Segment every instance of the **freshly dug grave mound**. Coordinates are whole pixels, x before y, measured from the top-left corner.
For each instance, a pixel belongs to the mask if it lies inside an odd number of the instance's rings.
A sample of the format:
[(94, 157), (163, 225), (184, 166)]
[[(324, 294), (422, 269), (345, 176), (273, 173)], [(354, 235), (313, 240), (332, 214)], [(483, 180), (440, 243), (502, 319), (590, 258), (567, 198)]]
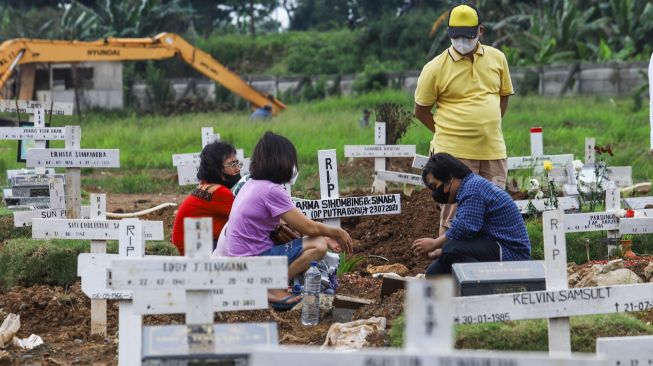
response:
[[(50, 286), (14, 287), (10, 291), (0, 292), (0, 323), (10, 312), (20, 315), (21, 327), (16, 337), (26, 338), (31, 334), (36, 334), (42, 337), (44, 344), (31, 351), (22, 350), (12, 346), (7, 347), (5, 355), (0, 349), (0, 365), (7, 365), (27, 363), (60, 365), (65, 364), (94, 364), (117, 365), (118, 302), (112, 301), (108, 302), (108, 334), (106, 338), (90, 336), (90, 300), (81, 292), (80, 283), (67, 288)], [(300, 311), (277, 312), (270, 309), (263, 310), (220, 313), (215, 315), (215, 323), (266, 322), (273, 321), (278, 323), (280, 344), (322, 345), (332, 321), (330, 313), (323, 313), (317, 326), (309, 327), (303, 326), (300, 321)], [(357, 274), (348, 274), (342, 277), (343, 285), (338, 293), (351, 296), (359, 296), (363, 294), (370, 299), (379, 299), (381, 281), (368, 276), (363, 277)], [(402, 312), (403, 294), (396, 294), (376, 303), (363, 307), (354, 315), (354, 320), (368, 318), (375, 315), (388, 317), (388, 325)], [(145, 316), (144, 325), (184, 324), (184, 315), (166, 315), (164, 316)], [(387, 334), (374, 336), (374, 345), (382, 346), (387, 343)]]
[(349, 232), (352, 237), (360, 242), (354, 249), (357, 254), (381, 256), (389, 260), (386, 262), (375, 257), (368, 257), (362, 264), (361, 269), (368, 264), (387, 264), (400, 263), (406, 266), (413, 275), (424, 272), (427, 266), (431, 263), (430, 259), (422, 257), (416, 257), (410, 248), (414, 240), (425, 237), (436, 238), (439, 230), (439, 214), (428, 190), (424, 189), (415, 192), (409, 197), (402, 194), (401, 199), (401, 207), (402, 213), (398, 215), (368, 216), (342, 219), (342, 227)]

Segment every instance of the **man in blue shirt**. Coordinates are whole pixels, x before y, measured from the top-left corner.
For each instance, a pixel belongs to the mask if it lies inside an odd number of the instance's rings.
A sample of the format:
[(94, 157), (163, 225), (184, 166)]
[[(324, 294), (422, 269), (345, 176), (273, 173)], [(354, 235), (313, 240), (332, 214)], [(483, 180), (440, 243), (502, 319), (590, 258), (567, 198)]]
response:
[(268, 104), (261, 108), (257, 108), (252, 114), (251, 113), (250, 120), (265, 120), (271, 118), (272, 114), (272, 105)]
[(464, 164), (447, 153), (438, 153), (431, 156), (422, 173), (422, 177), (426, 186), (431, 189), (433, 198), (437, 203), (445, 204), (458, 203), (458, 209), (449, 229), (445, 234), (437, 238), (419, 238), (413, 243), (412, 249), (417, 256), (425, 255), (434, 260), (426, 271), (427, 275), (450, 273), (452, 263), (499, 261), (530, 260), (530, 243), (525, 224), (520, 212), (515, 203), (507, 193), (488, 180), (474, 173)]

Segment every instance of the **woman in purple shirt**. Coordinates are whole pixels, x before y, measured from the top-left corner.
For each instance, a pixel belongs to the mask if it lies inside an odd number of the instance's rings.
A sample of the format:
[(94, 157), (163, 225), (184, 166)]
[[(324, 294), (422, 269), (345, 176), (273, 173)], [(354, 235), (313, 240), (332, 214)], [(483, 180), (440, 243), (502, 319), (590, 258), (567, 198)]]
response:
[[(224, 254), (228, 256), (288, 256), (288, 277), (292, 278), (308, 269), (311, 262), (323, 259), (328, 248), (337, 253), (342, 251), (351, 252), (351, 239), (348, 233), (342, 229), (325, 225), (308, 219), (293, 203), (288, 193), (283, 189), (282, 184), (292, 181), (297, 177), (297, 154), (294, 145), (286, 138), (268, 131), (258, 142), (253, 152), (250, 168), (251, 179), (244, 184), (234, 201), (226, 231)], [(282, 220), (305, 236), (285, 244), (275, 246), (270, 235)], [(285, 310), (291, 308), (302, 299), (298, 296), (293, 296), (284, 290), (270, 290), (267, 297), (276, 310)]]

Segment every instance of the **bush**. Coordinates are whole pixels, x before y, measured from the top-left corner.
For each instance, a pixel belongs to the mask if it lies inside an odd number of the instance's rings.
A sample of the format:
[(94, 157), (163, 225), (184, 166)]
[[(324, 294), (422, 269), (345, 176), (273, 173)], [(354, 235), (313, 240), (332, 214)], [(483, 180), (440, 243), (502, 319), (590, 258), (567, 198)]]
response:
[(158, 67), (152, 62), (148, 62), (145, 73), (146, 94), (148, 106), (148, 108), (154, 111), (158, 111), (164, 103), (173, 99), (175, 95), (174, 91), (170, 83), (165, 74), (164, 70)]
[[(0, 288), (8, 288), (18, 285), (23, 286), (46, 285), (68, 286), (77, 281), (77, 258), (79, 254), (90, 251), (90, 240), (34, 240), (26, 238), (8, 240), (4, 246), (0, 247)], [(171, 244), (167, 242), (149, 242), (146, 246), (146, 255), (173, 255), (178, 254), (177, 249)], [(108, 242), (107, 253), (118, 253), (118, 245), (116, 241)]]
[[(455, 326), (456, 340), (455, 349), (511, 350), (516, 351), (548, 351), (547, 320), (523, 320), (503, 323), (492, 323)], [(596, 337), (634, 336), (651, 334), (653, 330), (651, 326), (627, 314), (607, 314), (571, 318), (571, 335), (572, 351), (595, 353)], [(402, 315), (394, 321), (390, 334), (390, 342), (392, 347), (402, 347), (404, 342), (405, 317)]]
[(389, 82), (388, 69), (384, 64), (374, 61), (373, 61), (365, 65), (363, 72), (358, 74), (353, 84), (353, 89), (356, 93), (361, 94), (367, 93), (373, 91), (378, 91), (388, 87)]
[(376, 121), (382, 122), (386, 122), (386, 144), (391, 145), (395, 145), (405, 134), (410, 126), (413, 122), (413, 118), (412, 113), (402, 108), (401, 105), (393, 103), (383, 103), (376, 106), (375, 109)]

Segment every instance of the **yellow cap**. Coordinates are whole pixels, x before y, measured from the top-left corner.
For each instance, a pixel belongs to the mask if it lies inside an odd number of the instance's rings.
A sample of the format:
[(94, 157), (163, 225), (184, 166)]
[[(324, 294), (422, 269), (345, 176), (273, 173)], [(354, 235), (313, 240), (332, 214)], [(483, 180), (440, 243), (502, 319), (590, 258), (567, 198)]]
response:
[(473, 38), (477, 36), (478, 27), (480, 23), (478, 13), (474, 7), (465, 4), (461, 4), (452, 8), (449, 15), (448, 30), (449, 37), (453, 38), (461, 36), (469, 38)]
[(451, 10), (448, 23), (449, 27), (474, 27), (479, 25), (478, 13), (475, 9), (467, 5), (463, 4), (455, 7)]

